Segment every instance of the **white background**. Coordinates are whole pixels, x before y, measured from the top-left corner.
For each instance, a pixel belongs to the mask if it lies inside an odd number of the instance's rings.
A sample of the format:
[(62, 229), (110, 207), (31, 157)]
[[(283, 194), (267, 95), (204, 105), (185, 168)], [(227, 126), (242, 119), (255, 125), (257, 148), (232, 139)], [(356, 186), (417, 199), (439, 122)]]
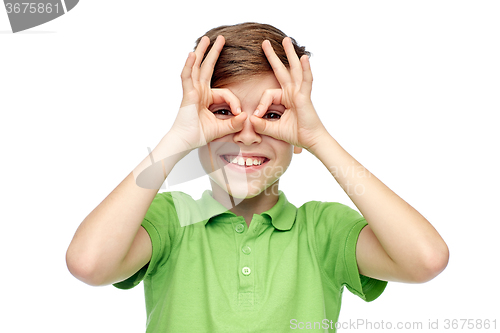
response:
[[(500, 3), (496, 1), (340, 1), (328, 3), (323, 1), (178, 1), (81, 1), (72, 11), (52, 22), (12, 35), (6, 12), (0, 8), (1, 194), (1, 297), (0, 332), (143, 332), (146, 320), (142, 285), (127, 292), (110, 287), (90, 287), (75, 279), (66, 269), (65, 252), (79, 224), (148, 153), (147, 147), (154, 147), (172, 125), (181, 99), (180, 71), (197, 38), (214, 26), (251, 21), (274, 24), (312, 52), (311, 62), (314, 76), (313, 102), (324, 124), (341, 145), (381, 180), (423, 214), (445, 238), (451, 253), (448, 269), (432, 281), (418, 285), (390, 283), (381, 298), (367, 304), (345, 290), (340, 322), (362, 319), (375, 323), (422, 322), (424, 328), (415, 332), (437, 332), (426, 328), (430, 320), (438, 320), (442, 332), (445, 319), (495, 319), (500, 329), (498, 274), (499, 189), (500, 33)], [(308, 152), (297, 155), (280, 183), (289, 200), (297, 206), (309, 200), (338, 201), (354, 207), (323, 165)], [(206, 177), (180, 188), (195, 197), (209, 185)], [(357, 330), (340, 331), (372, 331), (360, 325)]]

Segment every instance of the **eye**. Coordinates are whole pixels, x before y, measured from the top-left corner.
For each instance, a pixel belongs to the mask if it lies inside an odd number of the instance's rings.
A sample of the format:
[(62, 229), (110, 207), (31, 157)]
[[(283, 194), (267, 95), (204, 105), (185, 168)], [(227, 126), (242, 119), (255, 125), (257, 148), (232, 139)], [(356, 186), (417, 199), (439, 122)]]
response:
[(221, 119), (227, 119), (233, 115), (231, 111), (232, 110), (226, 109), (220, 109), (212, 111), (216, 118)]
[(232, 114), (230, 110), (224, 109), (219, 109), (221, 110), (217, 110), (212, 113), (217, 114), (226, 115), (230, 115)]
[(270, 120), (279, 120), (281, 118), (281, 114), (277, 112), (271, 111), (270, 111), (266, 113), (262, 118)]

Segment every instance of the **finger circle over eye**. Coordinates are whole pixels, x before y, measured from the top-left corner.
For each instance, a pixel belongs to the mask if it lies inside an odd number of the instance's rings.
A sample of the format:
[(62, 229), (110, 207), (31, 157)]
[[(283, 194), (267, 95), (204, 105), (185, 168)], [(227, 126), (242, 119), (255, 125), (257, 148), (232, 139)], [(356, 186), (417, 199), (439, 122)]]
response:
[(213, 101), (214, 104), (220, 104), (227, 103), (229, 106), (233, 115), (237, 115), (241, 113), (241, 105), (239, 100), (229, 89), (225, 88), (213, 88), (215, 89), (211, 89), (212, 93)]
[(280, 89), (266, 89), (263, 94), (259, 103), (254, 113), (255, 116), (261, 117), (264, 115), (266, 110), (273, 104), (279, 105), (281, 104), (282, 96), (282, 90)]

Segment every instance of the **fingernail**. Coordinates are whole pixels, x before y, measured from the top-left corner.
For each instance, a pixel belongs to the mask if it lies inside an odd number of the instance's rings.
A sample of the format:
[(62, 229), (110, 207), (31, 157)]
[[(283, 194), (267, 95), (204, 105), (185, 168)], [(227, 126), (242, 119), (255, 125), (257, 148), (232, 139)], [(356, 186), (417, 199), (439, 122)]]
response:
[(258, 116), (259, 113), (259, 109), (256, 109), (253, 114), (253, 115)]
[(240, 107), (238, 107), (237, 110), (237, 114), (241, 114), (242, 111)]

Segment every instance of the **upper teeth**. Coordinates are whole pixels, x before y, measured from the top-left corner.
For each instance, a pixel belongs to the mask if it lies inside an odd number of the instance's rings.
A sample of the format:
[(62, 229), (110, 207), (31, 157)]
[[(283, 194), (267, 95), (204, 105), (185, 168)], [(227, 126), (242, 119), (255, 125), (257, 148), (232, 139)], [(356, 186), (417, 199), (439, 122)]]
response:
[(223, 157), (228, 161), (228, 162), (242, 166), (244, 165), (249, 166), (256, 165), (260, 165), (264, 162), (265, 158), (263, 157), (258, 157), (248, 158), (250, 157), (245, 158), (240, 156), (229, 156), (227, 155)]

